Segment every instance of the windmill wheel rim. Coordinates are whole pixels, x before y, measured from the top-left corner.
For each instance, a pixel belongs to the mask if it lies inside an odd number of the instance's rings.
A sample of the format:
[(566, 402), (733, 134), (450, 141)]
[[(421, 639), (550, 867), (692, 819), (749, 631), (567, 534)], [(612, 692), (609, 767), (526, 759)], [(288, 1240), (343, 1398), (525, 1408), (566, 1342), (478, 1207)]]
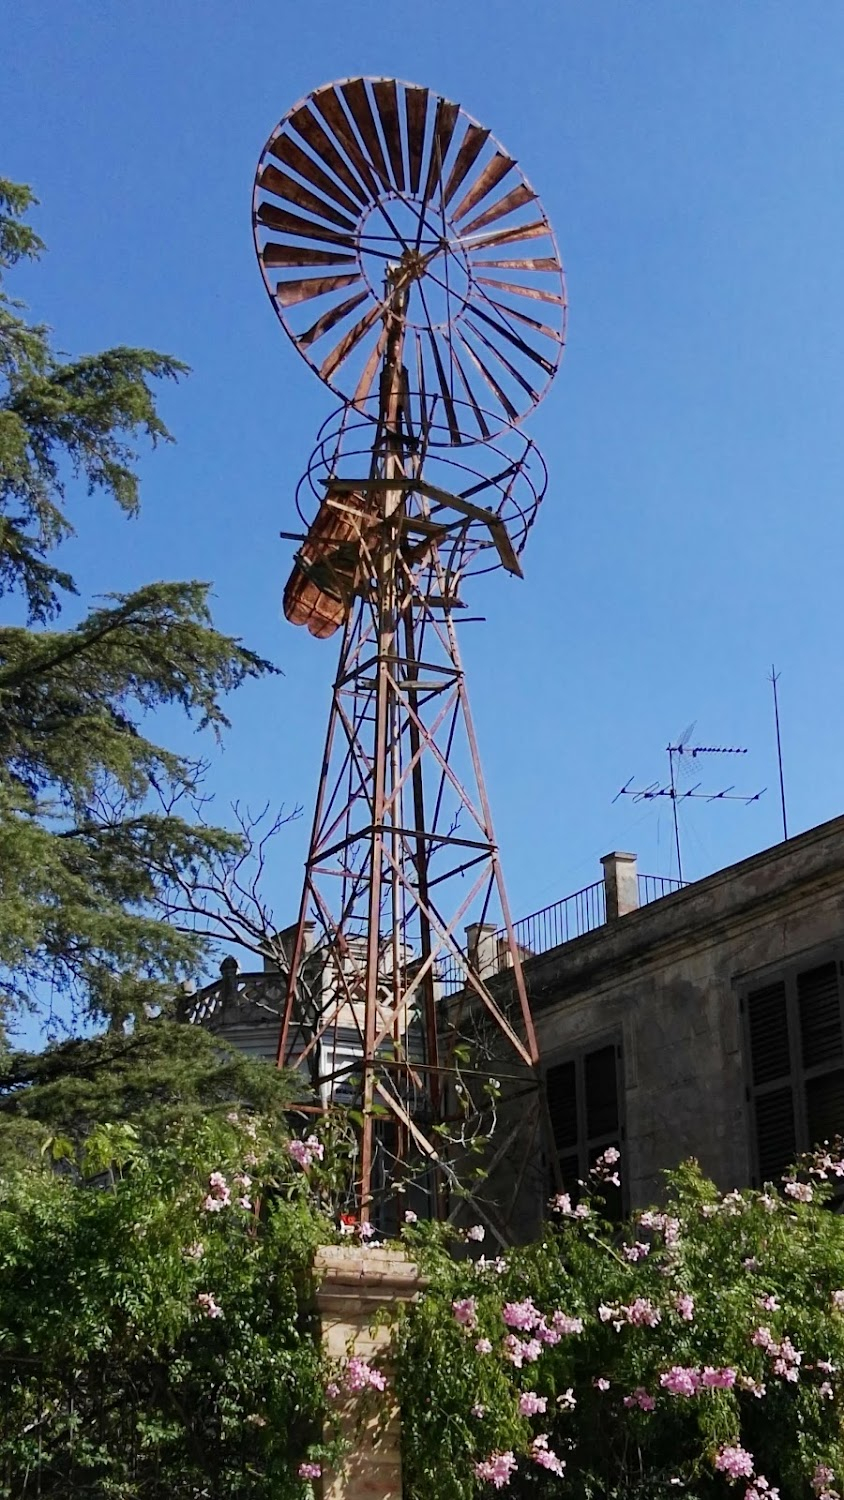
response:
[(564, 273), (552, 227), (537, 196), (518, 164), (489, 132), (458, 105), (423, 87), (390, 79), (357, 77), (323, 85), (292, 107), (271, 133), (259, 158), (253, 194), (253, 235), (262, 278), (278, 318), (301, 355), (320, 378), (345, 401), (363, 411), (376, 384), (386, 335), (384, 316), (390, 292), (378, 278), (391, 267), (389, 289), (406, 289), (404, 361), (408, 374), (407, 423), (422, 434), (430, 421), (432, 405), (447, 413), (448, 445), (483, 442), (527, 416), (543, 398), (557, 370), (564, 345), (567, 308)]

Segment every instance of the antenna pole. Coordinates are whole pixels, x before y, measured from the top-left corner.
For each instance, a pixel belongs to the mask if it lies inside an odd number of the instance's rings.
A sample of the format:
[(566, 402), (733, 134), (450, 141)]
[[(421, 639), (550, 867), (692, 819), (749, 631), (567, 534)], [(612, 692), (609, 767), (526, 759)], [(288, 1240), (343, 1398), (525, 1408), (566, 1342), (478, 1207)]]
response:
[(670, 773), (670, 792), (672, 804), (676, 851), (678, 864), (678, 878), (681, 882), (683, 878), (682, 869), (682, 864), (676, 789), (674, 771), (674, 746), (668, 746)]
[(788, 839), (786, 806), (780, 726), (778, 707), (778, 696), (777, 685), (780, 674), (776, 673), (774, 665), (772, 664), (770, 680), (773, 692), (778, 765), (781, 799), (781, 806), (784, 841)]

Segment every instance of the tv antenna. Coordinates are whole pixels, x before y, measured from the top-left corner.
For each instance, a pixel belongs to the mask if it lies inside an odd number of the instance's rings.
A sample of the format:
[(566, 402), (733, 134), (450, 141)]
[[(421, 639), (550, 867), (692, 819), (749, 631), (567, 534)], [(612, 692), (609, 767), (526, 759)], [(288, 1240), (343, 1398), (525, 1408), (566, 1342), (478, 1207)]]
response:
[[(291, 947), (278, 1062), (308, 1072), (322, 1109), (347, 1108), (357, 1136), (355, 1212), (368, 1221), (380, 1202), (395, 1215), (397, 1190), (418, 1212), (448, 1217), (462, 1188), (458, 1173), (491, 1118), (490, 1081), (477, 1061), (480, 1044), (506, 1090), (529, 1091), (504, 1150), (518, 1150), (514, 1197), (536, 1157), (537, 1132), (546, 1124), (536, 1037), (505, 891), (455, 630), (467, 576), (500, 568), (521, 578), (519, 557), (547, 484), (543, 459), (517, 426), (542, 398), (559, 365), (567, 309), (561, 263), (550, 223), (514, 158), (456, 104), (405, 82), (357, 77), (319, 88), (288, 112), (271, 134), (259, 161), (254, 194), (255, 248), (270, 301), (295, 348), (342, 403), (322, 428), (295, 497), (303, 528), (284, 595), (284, 616), (322, 639), (338, 632), (341, 641), (296, 935)], [(503, 1239), (508, 1215), (475, 1200), (476, 1209)], [(508, 1000), (489, 981), (504, 966), (509, 970)]]
[(739, 801), (747, 805), (759, 801), (767, 787), (752, 794), (737, 792), (732, 784), (716, 792), (702, 790), (700, 781), (685, 789), (680, 784), (682, 777), (693, 773), (696, 760), (699, 756), (745, 755), (749, 752), (743, 747), (696, 745), (690, 743), (696, 724), (694, 720), (674, 742), (665, 747), (669, 762), (669, 777), (667, 783), (656, 781), (643, 787), (633, 787), (634, 776), (618, 791), (613, 803), (623, 796), (630, 796), (636, 802), (668, 797), (671, 801), (679, 880), (683, 881), (682, 860), (678, 804), (683, 800), (696, 799), (712, 802)]

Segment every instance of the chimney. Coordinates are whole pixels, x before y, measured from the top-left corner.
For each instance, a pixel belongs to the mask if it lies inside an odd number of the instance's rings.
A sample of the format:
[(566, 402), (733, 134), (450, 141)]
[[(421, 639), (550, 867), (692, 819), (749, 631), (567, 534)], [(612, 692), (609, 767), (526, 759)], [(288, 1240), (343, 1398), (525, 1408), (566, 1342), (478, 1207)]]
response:
[(610, 922), (639, 908), (637, 865), (637, 858), (635, 854), (616, 851), (604, 856), (601, 861), (604, 871), (604, 876), (606, 911), (606, 921)]
[(488, 978), (499, 970), (498, 952), (496, 939), (497, 929), (493, 924), (474, 923), (466, 926), (466, 946), (469, 959), (482, 979)]

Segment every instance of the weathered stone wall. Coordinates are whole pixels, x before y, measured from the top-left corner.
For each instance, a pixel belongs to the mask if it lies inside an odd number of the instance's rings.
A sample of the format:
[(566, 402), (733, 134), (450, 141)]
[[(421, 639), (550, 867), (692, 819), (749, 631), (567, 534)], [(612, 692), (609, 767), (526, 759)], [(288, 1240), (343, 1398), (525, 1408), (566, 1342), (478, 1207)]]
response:
[(794, 958), (844, 936), (844, 818), (834, 820), (527, 962), (524, 969), (545, 1065), (616, 1030), (623, 1038), (627, 1177), (633, 1207), (659, 1195), (662, 1171), (693, 1155), (723, 1189), (748, 1183), (749, 1139), (741, 1031), (736, 984), (744, 976)]

